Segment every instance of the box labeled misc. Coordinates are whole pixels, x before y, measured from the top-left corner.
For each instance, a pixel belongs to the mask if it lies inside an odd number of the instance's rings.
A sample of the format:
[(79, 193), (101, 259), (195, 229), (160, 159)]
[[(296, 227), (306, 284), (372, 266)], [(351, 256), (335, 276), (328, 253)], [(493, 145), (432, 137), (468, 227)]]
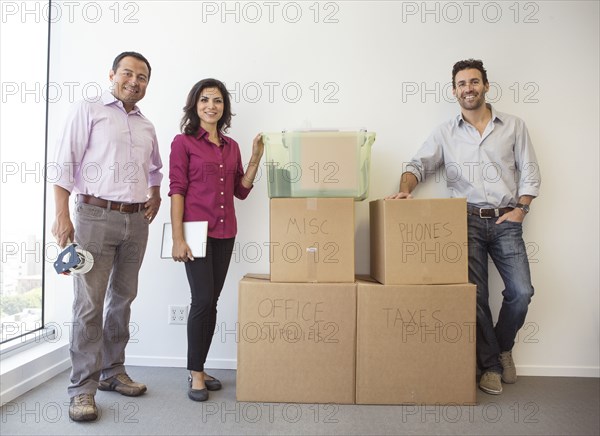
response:
[(268, 276), (246, 275), (239, 283), (237, 376), (236, 395), (237, 401), (311, 403), (330, 403), (353, 404), (355, 396), (356, 318), (356, 283), (275, 283), (270, 281)]
[(357, 280), (357, 339), (356, 404), (426, 404), (431, 405), (476, 404), (476, 286), (472, 284), (432, 285), (383, 285), (372, 280)]
[(355, 255), (354, 200), (350, 198), (275, 198), (270, 200), (270, 240), (269, 244), (271, 281), (278, 282), (354, 282), (354, 271)]
[(467, 219), (466, 198), (454, 199), (426, 199), (378, 200), (370, 202), (370, 254), (371, 276), (383, 284), (447, 284), (468, 282), (468, 270)]
[(263, 133), (263, 139), (265, 144), (268, 188), (268, 193), (270, 198), (303, 197), (346, 197), (362, 200), (368, 197), (371, 154), (371, 149), (376, 133), (363, 131), (283, 131), (285, 132)]

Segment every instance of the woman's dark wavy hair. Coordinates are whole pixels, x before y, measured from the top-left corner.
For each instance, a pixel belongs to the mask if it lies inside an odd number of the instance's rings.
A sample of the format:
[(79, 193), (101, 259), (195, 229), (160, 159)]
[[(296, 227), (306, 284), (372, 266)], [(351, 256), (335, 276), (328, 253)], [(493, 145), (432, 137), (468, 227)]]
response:
[(484, 84), (488, 84), (487, 72), (483, 66), (483, 62), (481, 60), (477, 60), (470, 58), (472, 59), (464, 60), (460, 61), (454, 64), (452, 72), (452, 85), (454, 90), (456, 87), (455, 78), (457, 73), (463, 70), (468, 69), (476, 69), (481, 72), (482, 78)]
[(181, 130), (184, 134), (194, 136), (198, 133), (200, 126), (200, 119), (197, 113), (197, 104), (203, 90), (207, 88), (218, 88), (223, 97), (224, 107), (222, 116), (217, 123), (217, 127), (220, 132), (226, 132), (231, 125), (231, 118), (236, 114), (232, 114), (231, 107), (230, 95), (224, 84), (220, 81), (209, 77), (198, 82), (193, 86), (188, 95), (186, 103), (183, 109), (184, 113), (180, 123)]

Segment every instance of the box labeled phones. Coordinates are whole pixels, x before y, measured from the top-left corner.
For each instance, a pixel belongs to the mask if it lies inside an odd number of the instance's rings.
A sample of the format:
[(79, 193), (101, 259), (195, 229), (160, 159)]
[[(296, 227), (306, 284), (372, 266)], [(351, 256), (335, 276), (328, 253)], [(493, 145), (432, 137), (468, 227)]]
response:
[(378, 200), (370, 202), (370, 254), (371, 276), (383, 284), (447, 284), (468, 282), (468, 272), (467, 217), (466, 198), (454, 199), (424, 199)]

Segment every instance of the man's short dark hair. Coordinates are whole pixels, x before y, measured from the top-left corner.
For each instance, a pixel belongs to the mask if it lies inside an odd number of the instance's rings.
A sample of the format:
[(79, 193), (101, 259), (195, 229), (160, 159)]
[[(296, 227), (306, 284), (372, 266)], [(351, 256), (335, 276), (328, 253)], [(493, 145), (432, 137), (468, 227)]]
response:
[(118, 55), (113, 62), (112, 69), (115, 73), (119, 66), (121, 60), (126, 57), (132, 57), (144, 62), (148, 68), (148, 79), (150, 79), (151, 71), (151, 67), (148, 60), (141, 54), (136, 52), (128, 51), (129, 52), (124, 52)]
[(487, 73), (485, 69), (481, 60), (469, 59), (467, 60), (461, 60), (454, 64), (452, 72), (452, 85), (454, 90), (456, 87), (455, 78), (457, 73), (463, 70), (468, 69), (478, 69), (481, 73), (484, 85), (488, 83)]

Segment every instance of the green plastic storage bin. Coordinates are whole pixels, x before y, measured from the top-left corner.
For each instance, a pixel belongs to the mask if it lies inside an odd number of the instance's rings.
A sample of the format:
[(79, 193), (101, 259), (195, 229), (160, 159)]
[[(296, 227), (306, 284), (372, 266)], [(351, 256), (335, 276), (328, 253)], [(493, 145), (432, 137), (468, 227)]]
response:
[(276, 133), (263, 133), (263, 140), (265, 145), (268, 192), (269, 198), (294, 197), (330, 197), (353, 198), (357, 200), (363, 200), (368, 197), (370, 172), (371, 148), (375, 138), (375, 132), (358, 131), (285, 131)]

